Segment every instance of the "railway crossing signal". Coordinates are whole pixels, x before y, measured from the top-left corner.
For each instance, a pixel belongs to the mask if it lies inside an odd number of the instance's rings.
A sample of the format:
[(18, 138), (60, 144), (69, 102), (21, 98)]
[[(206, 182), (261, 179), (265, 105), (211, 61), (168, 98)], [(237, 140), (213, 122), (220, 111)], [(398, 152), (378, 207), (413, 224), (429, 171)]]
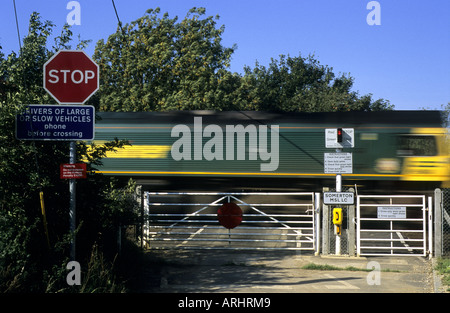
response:
[(342, 128), (338, 128), (337, 131), (337, 141), (338, 143), (342, 143), (343, 137), (343, 132)]
[(326, 148), (335, 148), (339, 149), (344, 148), (354, 148), (354, 128), (326, 128), (325, 131), (325, 144)]
[[(324, 153), (324, 173), (336, 173), (336, 189), (334, 194), (338, 197), (343, 196), (342, 189), (342, 173), (353, 173), (353, 164), (352, 153), (342, 153), (343, 148), (354, 148), (354, 128), (333, 128), (331, 129), (325, 129), (325, 144), (326, 148), (335, 148), (337, 153)], [(333, 221), (336, 238), (336, 255), (340, 255), (341, 242), (340, 238), (342, 231), (342, 208), (335, 208), (333, 211)], [(338, 200), (337, 202), (342, 202)]]

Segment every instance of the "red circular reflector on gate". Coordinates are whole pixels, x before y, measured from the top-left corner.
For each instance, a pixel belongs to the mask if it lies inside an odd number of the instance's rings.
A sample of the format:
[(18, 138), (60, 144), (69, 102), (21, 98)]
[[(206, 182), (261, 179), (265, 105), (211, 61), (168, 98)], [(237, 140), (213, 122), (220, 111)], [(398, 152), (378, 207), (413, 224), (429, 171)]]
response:
[(219, 208), (217, 212), (219, 223), (223, 226), (228, 229), (232, 229), (238, 226), (242, 221), (242, 211), (240, 207), (236, 204), (234, 203), (225, 203)]

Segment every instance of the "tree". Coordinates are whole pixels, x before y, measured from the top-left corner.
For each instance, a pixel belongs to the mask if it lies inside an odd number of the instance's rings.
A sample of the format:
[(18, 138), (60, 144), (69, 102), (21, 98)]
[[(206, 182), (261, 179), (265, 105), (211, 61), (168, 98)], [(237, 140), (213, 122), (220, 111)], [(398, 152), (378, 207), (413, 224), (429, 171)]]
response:
[[(26, 292), (45, 291), (48, 274), (52, 272), (54, 266), (60, 266), (68, 256), (69, 212), (69, 191), (67, 182), (59, 179), (59, 165), (68, 161), (69, 146), (67, 142), (27, 141), (20, 141), (15, 138), (15, 116), (27, 103), (55, 103), (42, 87), (42, 69), (45, 62), (61, 47), (67, 48), (71, 38), (71, 32), (64, 26), (61, 36), (57, 37), (53, 49), (47, 49), (47, 41), (55, 25), (48, 21), (42, 22), (39, 14), (33, 13), (30, 18), (29, 32), (23, 41), (23, 47), (18, 55), (13, 52), (6, 57), (0, 53), (0, 291)], [(124, 202), (123, 192), (129, 195), (129, 191), (120, 191), (117, 184), (111, 185), (111, 180), (98, 174), (90, 174), (88, 179), (78, 184), (80, 192), (86, 193), (78, 200), (77, 211), (79, 230), (79, 244), (86, 248), (78, 250), (89, 252), (94, 243), (101, 245), (107, 241), (106, 234), (109, 230), (125, 220), (133, 217), (133, 207), (128, 200)], [(88, 159), (88, 170), (93, 170), (107, 151), (113, 151), (123, 146), (126, 142), (117, 140), (100, 146), (90, 146), (90, 152), (85, 144), (78, 144), (78, 160)], [(40, 203), (40, 192), (44, 192), (51, 248), (47, 246)], [(79, 253), (77, 259), (82, 262), (84, 253)], [(64, 276), (60, 281), (65, 282)]]
[(177, 17), (170, 19), (167, 13), (159, 18), (160, 8), (148, 10), (144, 16), (124, 27), (119, 26), (116, 32), (110, 36), (107, 41), (101, 40), (97, 43), (94, 58), (100, 66), (101, 88), (95, 99), (91, 103), (103, 111), (157, 111), (203, 109), (222, 110), (253, 110), (291, 112), (296, 111), (315, 112), (319, 111), (386, 110), (394, 108), (388, 101), (381, 99), (373, 101), (371, 93), (360, 97), (357, 92), (352, 91), (354, 79), (347, 75), (336, 76), (331, 67), (323, 65), (311, 55), (306, 58), (281, 55), (279, 60), (273, 59), (267, 68), (257, 62), (254, 68), (245, 67), (243, 75), (229, 72), (230, 57), (237, 47), (226, 48), (221, 45), (221, 38), (225, 27), (216, 28), (217, 17), (205, 17), (205, 8), (192, 8), (180, 23)]
[(151, 111), (205, 109), (214, 109), (216, 104), (210, 102), (221, 70), (229, 67), (230, 57), (235, 48), (224, 48), (221, 43), (221, 36), (225, 27), (216, 28), (216, 18), (210, 17), (202, 18), (206, 10), (202, 8), (192, 8), (180, 23), (177, 17), (170, 19), (166, 12), (162, 18), (158, 17), (160, 9), (148, 10), (144, 16), (124, 27), (118, 27), (117, 31), (109, 37), (107, 41), (101, 40), (97, 43), (93, 59), (100, 65), (101, 85), (99, 95), (99, 109), (105, 111)]
[(359, 110), (364, 111), (393, 109), (387, 100), (380, 99), (373, 103), (371, 94), (361, 97), (351, 90), (354, 80), (351, 76), (341, 75), (337, 78), (332, 68), (322, 65), (312, 54), (306, 58), (300, 57), (288, 57), (281, 55), (279, 60), (273, 59), (267, 68), (257, 63), (253, 69), (246, 67), (242, 85), (241, 93), (246, 95), (245, 107), (252, 110), (289, 112), (322, 112)]

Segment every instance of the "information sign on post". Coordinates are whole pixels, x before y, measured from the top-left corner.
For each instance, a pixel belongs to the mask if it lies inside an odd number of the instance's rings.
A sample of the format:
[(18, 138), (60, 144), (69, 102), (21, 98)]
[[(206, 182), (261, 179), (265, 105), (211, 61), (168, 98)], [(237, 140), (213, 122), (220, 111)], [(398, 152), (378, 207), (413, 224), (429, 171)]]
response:
[(323, 196), (323, 200), (324, 204), (344, 204), (349, 205), (354, 204), (354, 193), (350, 192), (324, 192)]
[(333, 128), (331, 129), (325, 129), (325, 147), (328, 148), (353, 148), (354, 146), (354, 128), (344, 128), (340, 129), (342, 132), (341, 136), (341, 140), (338, 140), (338, 130), (337, 128)]
[(87, 171), (87, 167), (85, 163), (78, 163), (74, 164), (60, 164), (60, 179), (85, 179), (86, 177)]
[(377, 218), (396, 219), (405, 219), (407, 215), (406, 214), (406, 207), (388, 206), (378, 206), (377, 209)]
[(95, 130), (95, 109), (93, 106), (81, 105), (28, 105), (24, 111), (16, 116), (16, 138), (20, 140), (37, 140), (60, 141), (94, 140)]
[(59, 104), (81, 104), (86, 102), (99, 88), (99, 66), (83, 51), (78, 51), (62, 50), (58, 52), (44, 64), (43, 71), (43, 87)]
[(352, 153), (324, 153), (324, 172), (331, 174), (351, 174), (353, 171)]
[[(43, 71), (43, 88), (60, 104), (67, 104), (80, 105), (86, 102), (99, 88), (99, 67), (84, 51), (74, 51), (60, 50), (44, 64)], [(94, 137), (94, 107), (90, 109), (85, 109), (84, 113), (74, 113), (80, 118), (76, 118), (71, 114), (59, 119), (63, 119), (67, 122), (71, 120), (78, 126), (74, 129), (70, 129), (71, 124), (58, 124), (55, 126), (63, 129), (50, 129), (50, 127), (56, 128), (52, 122), (46, 124), (48, 129), (44, 127), (43, 138), (48, 138), (40, 140), (70, 140), (70, 147), (69, 154), (70, 164), (75, 164), (76, 160), (76, 140), (92, 140)], [(75, 179), (69, 179), (70, 203), (70, 231), (74, 235), (71, 244), (71, 259), (75, 261), (75, 239), (76, 217), (76, 183)], [(27, 134), (32, 136), (31, 140), (37, 140), (39, 133), (31, 122), (30, 124), (33, 129), (27, 130)], [(88, 135), (89, 131), (92, 125), (92, 134)], [(87, 112), (93, 116), (87, 121), (89, 116)], [(86, 130), (82, 127), (87, 126)], [(83, 116), (86, 118), (83, 122)], [(60, 135), (63, 131), (64, 135)], [(73, 105), (72, 108), (76, 109)]]
[[(324, 173), (329, 174), (336, 174), (336, 192), (324, 194), (324, 203), (329, 204), (348, 204), (354, 201), (352, 193), (342, 193), (342, 174), (349, 174), (353, 173), (353, 166), (352, 153), (346, 153), (342, 152), (342, 148), (353, 148), (355, 143), (354, 136), (355, 132), (353, 128), (337, 128), (325, 129), (325, 148), (335, 148), (337, 153), (324, 153)], [(340, 255), (340, 245), (341, 225), (335, 225), (336, 241), (335, 245), (336, 249), (336, 255)]]

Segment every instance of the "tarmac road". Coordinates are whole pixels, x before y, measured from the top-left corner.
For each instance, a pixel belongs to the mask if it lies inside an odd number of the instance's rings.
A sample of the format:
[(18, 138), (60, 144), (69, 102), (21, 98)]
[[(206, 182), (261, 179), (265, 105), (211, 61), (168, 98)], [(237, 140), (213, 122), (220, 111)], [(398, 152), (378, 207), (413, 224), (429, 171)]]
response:
[[(139, 283), (139, 288), (135, 291), (143, 293), (381, 293), (430, 293), (435, 292), (435, 287), (431, 260), (421, 257), (343, 257), (315, 256), (311, 254), (299, 254), (293, 251), (244, 251), (222, 250), (158, 250), (148, 252), (149, 260)], [(318, 265), (329, 265), (337, 267), (342, 270), (321, 270), (303, 269), (302, 267), (311, 263)], [(359, 269), (367, 269), (369, 264), (370, 271), (353, 271), (344, 269), (349, 266)]]

